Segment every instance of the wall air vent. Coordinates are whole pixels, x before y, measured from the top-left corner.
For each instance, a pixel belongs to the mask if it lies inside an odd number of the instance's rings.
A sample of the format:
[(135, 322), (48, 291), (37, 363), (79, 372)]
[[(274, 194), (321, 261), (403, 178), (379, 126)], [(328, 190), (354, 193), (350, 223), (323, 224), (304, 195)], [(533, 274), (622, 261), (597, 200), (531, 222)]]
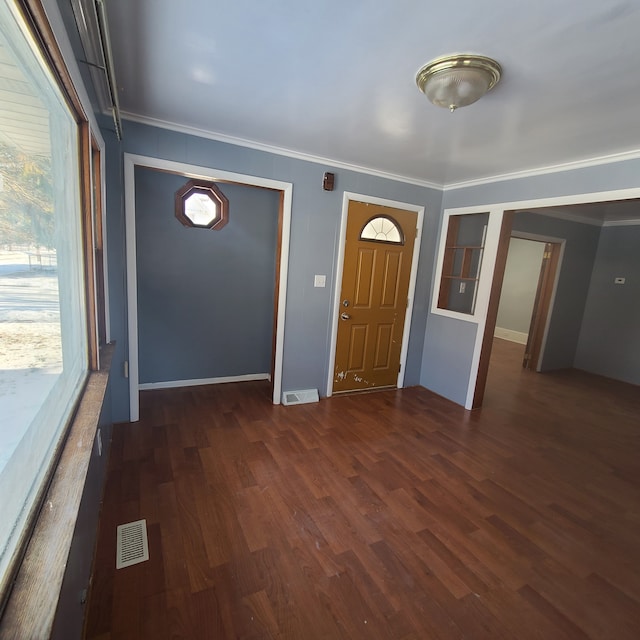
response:
[(308, 389), (304, 390), (288, 391), (283, 393), (282, 402), (285, 406), (288, 406), (302, 404), (317, 402), (319, 401), (318, 389)]

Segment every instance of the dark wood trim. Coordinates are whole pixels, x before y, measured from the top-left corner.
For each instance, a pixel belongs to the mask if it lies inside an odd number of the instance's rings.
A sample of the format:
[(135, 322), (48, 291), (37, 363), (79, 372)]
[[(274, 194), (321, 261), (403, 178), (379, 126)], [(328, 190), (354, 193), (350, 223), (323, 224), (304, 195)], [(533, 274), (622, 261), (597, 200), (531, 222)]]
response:
[(91, 372), (68, 431), (67, 439), (60, 446), (61, 451), (53, 466), (54, 471), (38, 516), (0, 624), (0, 637), (4, 639), (49, 638), (54, 619), (68, 555), (71, 544), (97, 428), (106, 392), (114, 345), (109, 345), (102, 355), (103, 370)]
[(88, 340), (88, 354), (89, 368), (96, 371), (99, 366), (98, 342), (96, 322), (97, 314), (97, 301), (95, 275), (95, 264), (93, 222), (92, 162), (91, 133), (90, 128), (87, 122), (82, 122), (79, 127), (80, 181), (81, 192), (80, 197), (82, 216), (83, 248), (84, 264), (86, 314)]
[(479, 408), (483, 402), (495, 329), (501, 292), (513, 223), (514, 211), (504, 211), (499, 239), (487, 313), (480, 356), (472, 406), (473, 409)]
[[(1, 638), (48, 638), (54, 614), (76, 516), (92, 447), (108, 374), (107, 370), (97, 371), (99, 358), (96, 334), (96, 297), (94, 276), (92, 209), (91, 134), (87, 116), (68, 70), (41, 0), (17, 0), (17, 6), (69, 109), (71, 116), (78, 126), (79, 199), (82, 229), (88, 341), (88, 364), (91, 371), (75, 412), (70, 415), (63, 433), (48, 463), (46, 478), (30, 511), (9, 575), (16, 576), (7, 600), (0, 627)], [(105, 358), (110, 361), (112, 349), (107, 349)]]
[(451, 215), (448, 219), (448, 227), (446, 237), (441, 278), (439, 284), (438, 308), (448, 309), (449, 302), (450, 284), (448, 278), (452, 276), (455, 257), (455, 250), (452, 248), (456, 243), (459, 227), (459, 215)]
[[(538, 279), (536, 290), (527, 337), (522, 366), (527, 369), (531, 369), (531, 352), (534, 337), (537, 331), (538, 317), (541, 295), (544, 281), (549, 261), (547, 249), (549, 245), (545, 243), (543, 257), (540, 264)], [(536, 242), (535, 239), (530, 242)]]
[[(214, 182), (206, 181), (195, 179), (191, 179), (175, 193), (175, 216), (184, 226), (214, 230), (218, 230), (222, 228), (227, 224), (229, 217), (229, 202), (227, 198)], [(210, 224), (196, 224), (186, 215), (186, 200), (194, 193), (199, 193), (206, 196), (217, 205), (219, 214)]]
[(94, 229), (94, 262), (96, 287), (97, 325), (98, 347), (104, 346), (107, 340), (106, 331), (106, 298), (104, 272), (104, 245), (103, 212), (102, 174), (101, 159), (101, 151), (93, 135), (91, 141), (93, 189), (92, 193)]
[(541, 352), (543, 336), (549, 313), (554, 285), (558, 266), (561, 247), (561, 243), (546, 243), (544, 256), (541, 265), (540, 273), (528, 337), (523, 364), (525, 368), (537, 370)]

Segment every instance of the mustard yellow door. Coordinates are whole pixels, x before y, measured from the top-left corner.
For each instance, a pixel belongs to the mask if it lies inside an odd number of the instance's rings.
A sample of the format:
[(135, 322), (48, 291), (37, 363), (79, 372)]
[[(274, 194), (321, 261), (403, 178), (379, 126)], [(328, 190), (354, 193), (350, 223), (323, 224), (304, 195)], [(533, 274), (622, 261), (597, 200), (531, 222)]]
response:
[(403, 332), (407, 304), (413, 249), (416, 234), (417, 214), (409, 211), (350, 200), (348, 211), (345, 250), (342, 277), (333, 387), (334, 393), (396, 386), (399, 372)]

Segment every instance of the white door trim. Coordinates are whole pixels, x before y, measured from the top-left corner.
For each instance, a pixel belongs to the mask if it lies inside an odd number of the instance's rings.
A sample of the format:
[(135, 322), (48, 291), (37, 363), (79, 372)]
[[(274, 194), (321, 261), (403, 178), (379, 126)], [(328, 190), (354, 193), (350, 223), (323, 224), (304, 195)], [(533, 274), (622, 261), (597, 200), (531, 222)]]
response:
[(130, 401), (130, 422), (139, 421), (139, 389), (137, 281), (135, 213), (135, 167), (139, 166), (181, 174), (187, 177), (204, 179), (210, 181), (225, 181), (278, 190), (283, 193), (283, 211), (280, 266), (278, 277), (277, 321), (273, 386), (273, 404), (279, 404), (281, 395), (286, 297), (293, 184), (259, 177), (225, 171), (217, 169), (133, 154), (124, 153), (124, 172), (126, 259), (127, 282), (129, 383)]
[(403, 388), (409, 340), (409, 333), (414, 303), (414, 297), (417, 275), (425, 207), (419, 205), (380, 198), (372, 196), (345, 191), (343, 197), (339, 242), (335, 274), (333, 315), (329, 356), (327, 387), (327, 398), (333, 394), (333, 373), (335, 365), (335, 353), (337, 342), (338, 322), (340, 307), (340, 294), (342, 285), (343, 265), (346, 242), (346, 231), (349, 201), (355, 201), (396, 208), (417, 213), (416, 223), (417, 229), (413, 250), (411, 272), (408, 293), (409, 302), (405, 315), (401, 353), (400, 359), (401, 369), (398, 375), (397, 388)]

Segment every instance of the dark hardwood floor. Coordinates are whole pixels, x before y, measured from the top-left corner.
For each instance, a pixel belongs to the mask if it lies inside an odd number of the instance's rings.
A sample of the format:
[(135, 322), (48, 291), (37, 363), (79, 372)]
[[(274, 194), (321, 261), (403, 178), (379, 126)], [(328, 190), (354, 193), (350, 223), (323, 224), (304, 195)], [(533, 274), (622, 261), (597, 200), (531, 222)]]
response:
[[(638, 388), (575, 371), (537, 374), (520, 369), (521, 347), (496, 339), (484, 408), (471, 413), (421, 388), (339, 397), (300, 407), (271, 406), (266, 383), (245, 383), (142, 393), (140, 423), (115, 426), (87, 623), (87, 638), (107, 640), (130, 638), (350, 639), (634, 639), (640, 637), (640, 394)], [(150, 553), (148, 562), (115, 571), (116, 525), (142, 518), (147, 519)]]

